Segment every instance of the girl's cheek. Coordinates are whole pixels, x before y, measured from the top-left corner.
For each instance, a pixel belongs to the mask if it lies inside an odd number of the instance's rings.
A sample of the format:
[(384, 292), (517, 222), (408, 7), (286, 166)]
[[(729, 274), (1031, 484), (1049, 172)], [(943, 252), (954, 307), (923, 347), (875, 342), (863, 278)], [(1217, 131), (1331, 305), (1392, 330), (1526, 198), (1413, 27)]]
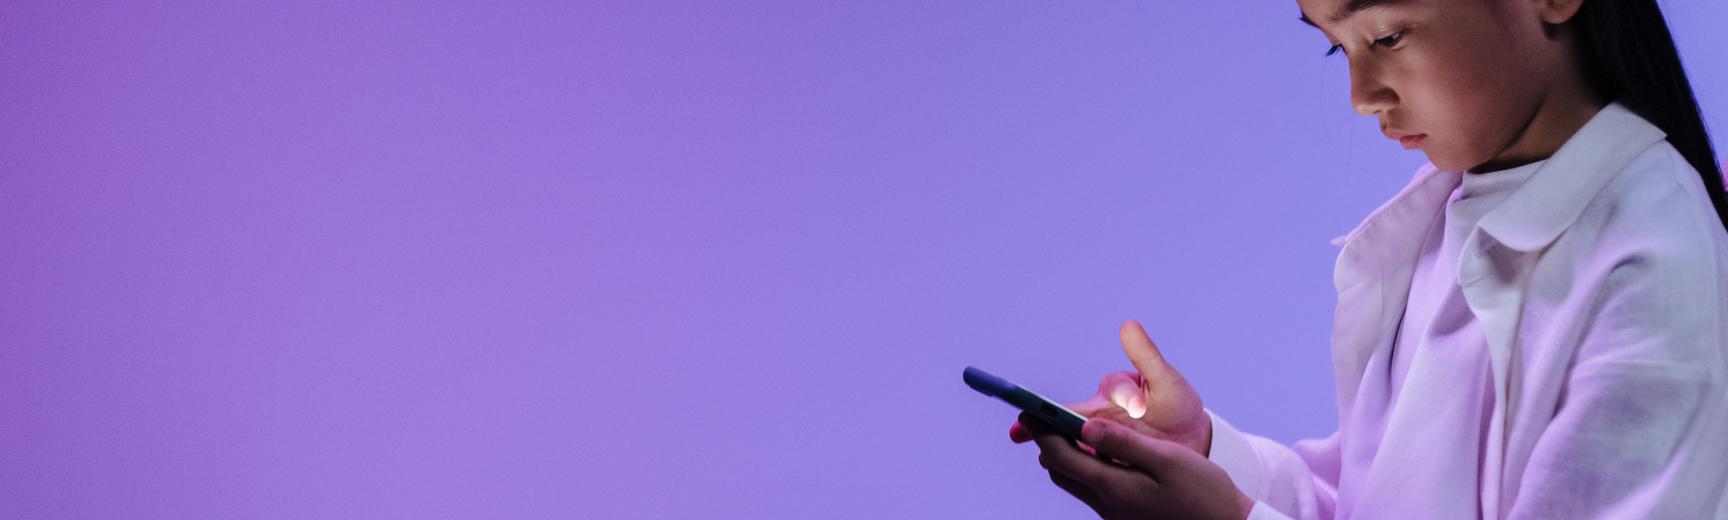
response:
[(1432, 118), (1427, 129), (1421, 130), (1430, 134), (1426, 149), (1439, 167), (1442, 160), (1453, 169), (1471, 167), (1475, 164), (1462, 164), (1488, 161), (1489, 157), (1479, 157), (1491, 142), (1502, 139), (1504, 131), (1494, 123), (1504, 114), (1516, 113), (1508, 93), (1496, 88), (1494, 84), (1464, 70), (1439, 70), (1440, 75), (1430, 77), (1424, 113)]

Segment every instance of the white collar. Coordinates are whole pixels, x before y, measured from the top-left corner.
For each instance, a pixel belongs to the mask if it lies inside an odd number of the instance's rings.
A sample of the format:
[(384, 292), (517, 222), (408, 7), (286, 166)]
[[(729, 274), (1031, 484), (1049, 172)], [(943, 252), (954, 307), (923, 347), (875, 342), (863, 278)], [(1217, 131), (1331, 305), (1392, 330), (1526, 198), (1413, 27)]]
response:
[[(1539, 250), (1549, 244), (1577, 219), (1587, 205), (1612, 177), (1648, 147), (1666, 137), (1664, 132), (1616, 101), (1607, 105), (1596, 114), (1502, 203), (1482, 218), (1479, 225), (1482, 231), (1504, 246), (1523, 252)], [(1430, 163), (1420, 168), (1410, 183), (1397, 194), (1370, 214), (1352, 231), (1331, 241), (1334, 246), (1343, 246), (1385, 214), (1406, 214), (1405, 206), (1433, 207), (1449, 195), (1460, 173), (1440, 170)]]

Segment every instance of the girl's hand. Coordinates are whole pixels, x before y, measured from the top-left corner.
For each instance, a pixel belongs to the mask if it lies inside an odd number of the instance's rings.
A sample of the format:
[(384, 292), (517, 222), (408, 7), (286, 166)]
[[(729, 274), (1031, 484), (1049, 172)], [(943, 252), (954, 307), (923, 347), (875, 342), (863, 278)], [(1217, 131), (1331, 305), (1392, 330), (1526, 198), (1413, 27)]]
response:
[(1023, 414), (1025, 429), (1041, 449), (1039, 461), (1049, 472), (1054, 483), (1085, 503), (1104, 519), (1141, 518), (1246, 519), (1255, 502), (1239, 490), (1223, 469), (1187, 447), (1144, 434), (1112, 417), (1089, 419), (1082, 428), (1082, 441), (1094, 448), (1095, 454), (1084, 452), (1074, 443), (1054, 433), (1041, 423)]
[[(1203, 408), (1200, 398), (1184, 377), (1165, 361), (1155, 344), (1136, 321), (1130, 320), (1121, 326), (1120, 337), (1124, 350), (1138, 373), (1124, 371), (1107, 374), (1099, 384), (1098, 393), (1086, 401), (1065, 405), (1076, 412), (1089, 418), (1108, 417), (1136, 432), (1153, 438), (1177, 443), (1204, 457), (1209, 455), (1211, 432), (1210, 418)], [(1010, 438), (1017, 443), (1023, 443), (1033, 439), (1021, 421), (1010, 427)]]

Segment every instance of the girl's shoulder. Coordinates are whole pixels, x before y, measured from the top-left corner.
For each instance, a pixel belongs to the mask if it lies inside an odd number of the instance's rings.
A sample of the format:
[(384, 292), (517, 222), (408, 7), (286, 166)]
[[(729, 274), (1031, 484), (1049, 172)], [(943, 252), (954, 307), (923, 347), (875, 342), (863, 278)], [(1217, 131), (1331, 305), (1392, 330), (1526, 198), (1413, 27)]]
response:
[[(1574, 225), (1561, 235), (1546, 258), (1549, 267), (1542, 276), (1548, 287), (1577, 287), (1575, 297), (1613, 304), (1589, 305), (1605, 314), (1598, 319), (1606, 326), (1622, 325), (1625, 329), (1679, 331), (1728, 319), (1728, 278), (1728, 235), (1705, 193), (1700, 176), (1665, 139), (1650, 146), (1618, 172), (1589, 203)], [(1702, 355), (1706, 353), (1673, 351), (1668, 354)], [(1574, 292), (1555, 290), (1555, 294)]]
[[(1718, 381), (1728, 368), (1720, 350), (1728, 330), (1721, 327), (1728, 315), (1728, 247), (1728, 235), (1705, 193), (1699, 173), (1664, 139), (1648, 147), (1610, 179), (1573, 226), (1562, 235), (1546, 258), (1550, 267), (1542, 272), (1538, 294), (1588, 302), (1572, 308), (1592, 309), (1579, 323), (1588, 324), (1599, 339), (1576, 354), (1581, 358), (1631, 360), (1658, 366), (1708, 366)], [(1555, 315), (1562, 306), (1547, 300), (1538, 314)]]
[(1720, 253), (1728, 250), (1728, 236), (1707, 194), (1700, 175), (1665, 138), (1646, 148), (1615, 176), (1586, 208), (1584, 216), (1575, 225), (1594, 227), (1602, 239), (1641, 245), (1674, 254)]

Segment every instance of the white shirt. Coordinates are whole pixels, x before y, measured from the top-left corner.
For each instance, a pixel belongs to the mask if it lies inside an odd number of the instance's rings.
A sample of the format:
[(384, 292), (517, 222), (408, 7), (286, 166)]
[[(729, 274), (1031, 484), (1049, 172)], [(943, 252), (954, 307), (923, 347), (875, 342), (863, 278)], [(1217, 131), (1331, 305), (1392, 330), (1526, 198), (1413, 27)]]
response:
[[(1478, 518), (1478, 508), (1458, 509), (1446, 506), (1474, 501), (1481, 478), (1483, 448), (1494, 403), (1494, 390), (1486, 340), (1459, 284), (1457, 266), (1464, 241), (1482, 216), (1504, 200), (1542, 164), (1538, 162), (1502, 171), (1480, 173), (1436, 172), (1455, 187), (1442, 215), (1428, 227), (1397, 337), (1389, 352), (1391, 370), (1364, 374), (1362, 385), (1380, 387), (1383, 391), (1359, 393), (1355, 421), (1364, 433), (1359, 441), (1346, 446), (1342, 456), (1367, 470), (1348, 474), (1339, 486), (1344, 494), (1361, 497), (1358, 501), (1340, 503), (1336, 517), (1385, 518), (1410, 509), (1428, 510), (1450, 518)], [(1401, 457), (1374, 458), (1380, 450), (1398, 453), (1420, 452), (1444, 455), (1418, 460)]]
[(1409, 185), (1345, 236), (1334, 277), (1339, 296), (1332, 341), (1341, 428), (1332, 435), (1287, 446), (1237, 430), (1212, 410), (1213, 437), (1210, 455), (1257, 504), (1249, 518), (1728, 518), (1728, 239), (1698, 176), (1655, 127), (1617, 103), (1606, 106), (1547, 161), (1506, 171), (1468, 175), (1423, 166)]

